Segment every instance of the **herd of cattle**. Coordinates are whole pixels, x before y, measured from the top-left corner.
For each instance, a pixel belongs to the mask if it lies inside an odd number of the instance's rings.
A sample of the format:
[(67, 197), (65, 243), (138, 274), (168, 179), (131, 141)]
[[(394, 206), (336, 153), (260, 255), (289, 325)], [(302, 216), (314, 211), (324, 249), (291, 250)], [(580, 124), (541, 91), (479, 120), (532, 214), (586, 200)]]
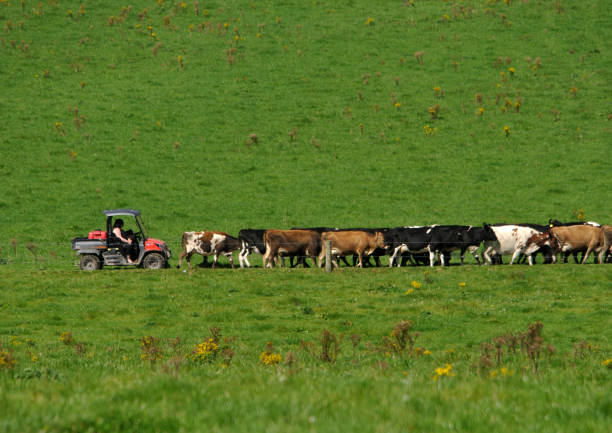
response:
[[(530, 265), (534, 265), (536, 254), (542, 254), (546, 263), (556, 263), (557, 255), (561, 253), (565, 263), (571, 253), (579, 263), (578, 254), (582, 252), (581, 263), (585, 263), (590, 254), (594, 254), (596, 263), (604, 263), (610, 260), (612, 245), (612, 225), (602, 225), (592, 222), (562, 223), (556, 220), (550, 220), (548, 225), (526, 224), (484, 224), (480, 227), (452, 225), (413, 226), (389, 228), (361, 228), (343, 229), (327, 227), (293, 228), (289, 230), (242, 229), (237, 238), (220, 231), (197, 231), (184, 232), (182, 236), (182, 252), (179, 257), (179, 269), (185, 257), (191, 269), (191, 257), (195, 253), (205, 256), (213, 255), (213, 269), (220, 255), (226, 255), (233, 269), (232, 252), (239, 251), (240, 267), (250, 267), (249, 254), (254, 253), (263, 255), (263, 267), (283, 266), (285, 256), (290, 258), (290, 262), (307, 266), (306, 258), (311, 258), (313, 265), (322, 267), (326, 256), (326, 241), (331, 241), (331, 254), (332, 264), (337, 267), (339, 258), (349, 267), (346, 257), (352, 257), (352, 266), (366, 267), (370, 265), (370, 259), (374, 260), (376, 266), (380, 266), (382, 256), (389, 255), (389, 266), (402, 266), (409, 262), (414, 265), (448, 265), (453, 251), (459, 251), (462, 265), (466, 251), (472, 254), (477, 263), (502, 264), (502, 255), (512, 254), (510, 264), (527, 259)], [(482, 257), (477, 252), (483, 244)]]

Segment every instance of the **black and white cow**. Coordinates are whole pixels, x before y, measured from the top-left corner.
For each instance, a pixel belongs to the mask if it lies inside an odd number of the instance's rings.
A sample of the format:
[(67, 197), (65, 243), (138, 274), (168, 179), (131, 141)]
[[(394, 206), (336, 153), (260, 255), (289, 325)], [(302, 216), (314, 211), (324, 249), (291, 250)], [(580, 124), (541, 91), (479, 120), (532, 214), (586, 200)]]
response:
[(438, 255), (440, 263), (443, 267), (446, 263), (446, 257), (450, 257), (450, 252), (460, 250), (461, 263), (463, 266), (464, 262), (465, 251), (469, 251), (474, 257), (479, 265), (481, 263), (477, 251), (480, 245), (486, 241), (496, 241), (496, 236), (492, 229), (488, 226), (478, 227), (455, 225), (439, 225), (431, 227), (429, 232), (431, 236), (427, 249), (430, 257), (430, 266), (433, 266), (435, 255)]
[[(397, 227), (388, 229), (383, 232), (385, 240), (390, 256), (389, 267), (392, 267), (398, 258), (398, 255), (403, 255), (407, 253), (414, 255), (428, 252), (427, 248), (430, 242), (431, 236), (430, 230), (432, 226), (420, 226), (418, 227)], [(399, 259), (397, 265), (400, 266)]]
[(239, 231), (238, 238), (240, 242), (240, 250), (239, 257), (240, 267), (244, 268), (245, 263), (247, 267), (251, 266), (248, 260), (249, 254), (254, 252), (263, 256), (266, 251), (266, 247), (263, 238), (266, 229), (243, 229)]

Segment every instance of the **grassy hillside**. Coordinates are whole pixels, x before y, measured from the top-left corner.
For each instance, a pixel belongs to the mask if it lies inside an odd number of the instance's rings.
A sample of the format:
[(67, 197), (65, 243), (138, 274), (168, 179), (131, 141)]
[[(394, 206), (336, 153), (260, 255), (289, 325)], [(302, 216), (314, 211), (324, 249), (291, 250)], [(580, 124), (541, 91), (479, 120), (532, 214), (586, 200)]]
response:
[(569, 220), (582, 208), (587, 219), (608, 222), (610, 211), (607, 183), (609, 151), (610, 23), (605, 2), (502, 1), (420, 1), (371, 5), (367, 2), (159, 2), (150, 0), (125, 3), (1, 2), (0, 20), (3, 24), (0, 73), (3, 88), (0, 165), (7, 193), (0, 199), (3, 248), (12, 240), (56, 245), (58, 255), (70, 237), (101, 225), (101, 208), (132, 207), (141, 209), (158, 236), (177, 241), (182, 230), (206, 227), (234, 232), (243, 227), (284, 227), (295, 225), (385, 226), (428, 223), (545, 222), (551, 217)]

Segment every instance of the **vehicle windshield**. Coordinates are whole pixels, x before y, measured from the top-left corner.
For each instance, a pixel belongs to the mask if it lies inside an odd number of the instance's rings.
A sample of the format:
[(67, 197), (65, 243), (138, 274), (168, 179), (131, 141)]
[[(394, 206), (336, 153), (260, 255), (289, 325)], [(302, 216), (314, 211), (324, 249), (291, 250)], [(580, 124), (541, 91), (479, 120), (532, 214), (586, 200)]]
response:
[(142, 219), (140, 215), (139, 215), (135, 217), (137, 225), (139, 228), (143, 238), (148, 238), (146, 228)]

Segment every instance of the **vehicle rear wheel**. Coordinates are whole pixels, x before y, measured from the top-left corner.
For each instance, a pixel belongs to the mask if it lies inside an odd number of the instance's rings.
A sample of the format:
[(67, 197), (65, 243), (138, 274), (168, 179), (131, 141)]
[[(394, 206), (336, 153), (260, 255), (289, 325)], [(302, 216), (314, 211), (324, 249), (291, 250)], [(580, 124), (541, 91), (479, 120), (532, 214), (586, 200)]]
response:
[(87, 271), (92, 271), (101, 269), (101, 263), (99, 257), (95, 255), (91, 254), (86, 254), (81, 256), (80, 261), (80, 269)]
[(166, 261), (162, 255), (158, 253), (150, 253), (144, 258), (143, 263), (143, 268), (148, 269), (160, 269), (165, 267)]

